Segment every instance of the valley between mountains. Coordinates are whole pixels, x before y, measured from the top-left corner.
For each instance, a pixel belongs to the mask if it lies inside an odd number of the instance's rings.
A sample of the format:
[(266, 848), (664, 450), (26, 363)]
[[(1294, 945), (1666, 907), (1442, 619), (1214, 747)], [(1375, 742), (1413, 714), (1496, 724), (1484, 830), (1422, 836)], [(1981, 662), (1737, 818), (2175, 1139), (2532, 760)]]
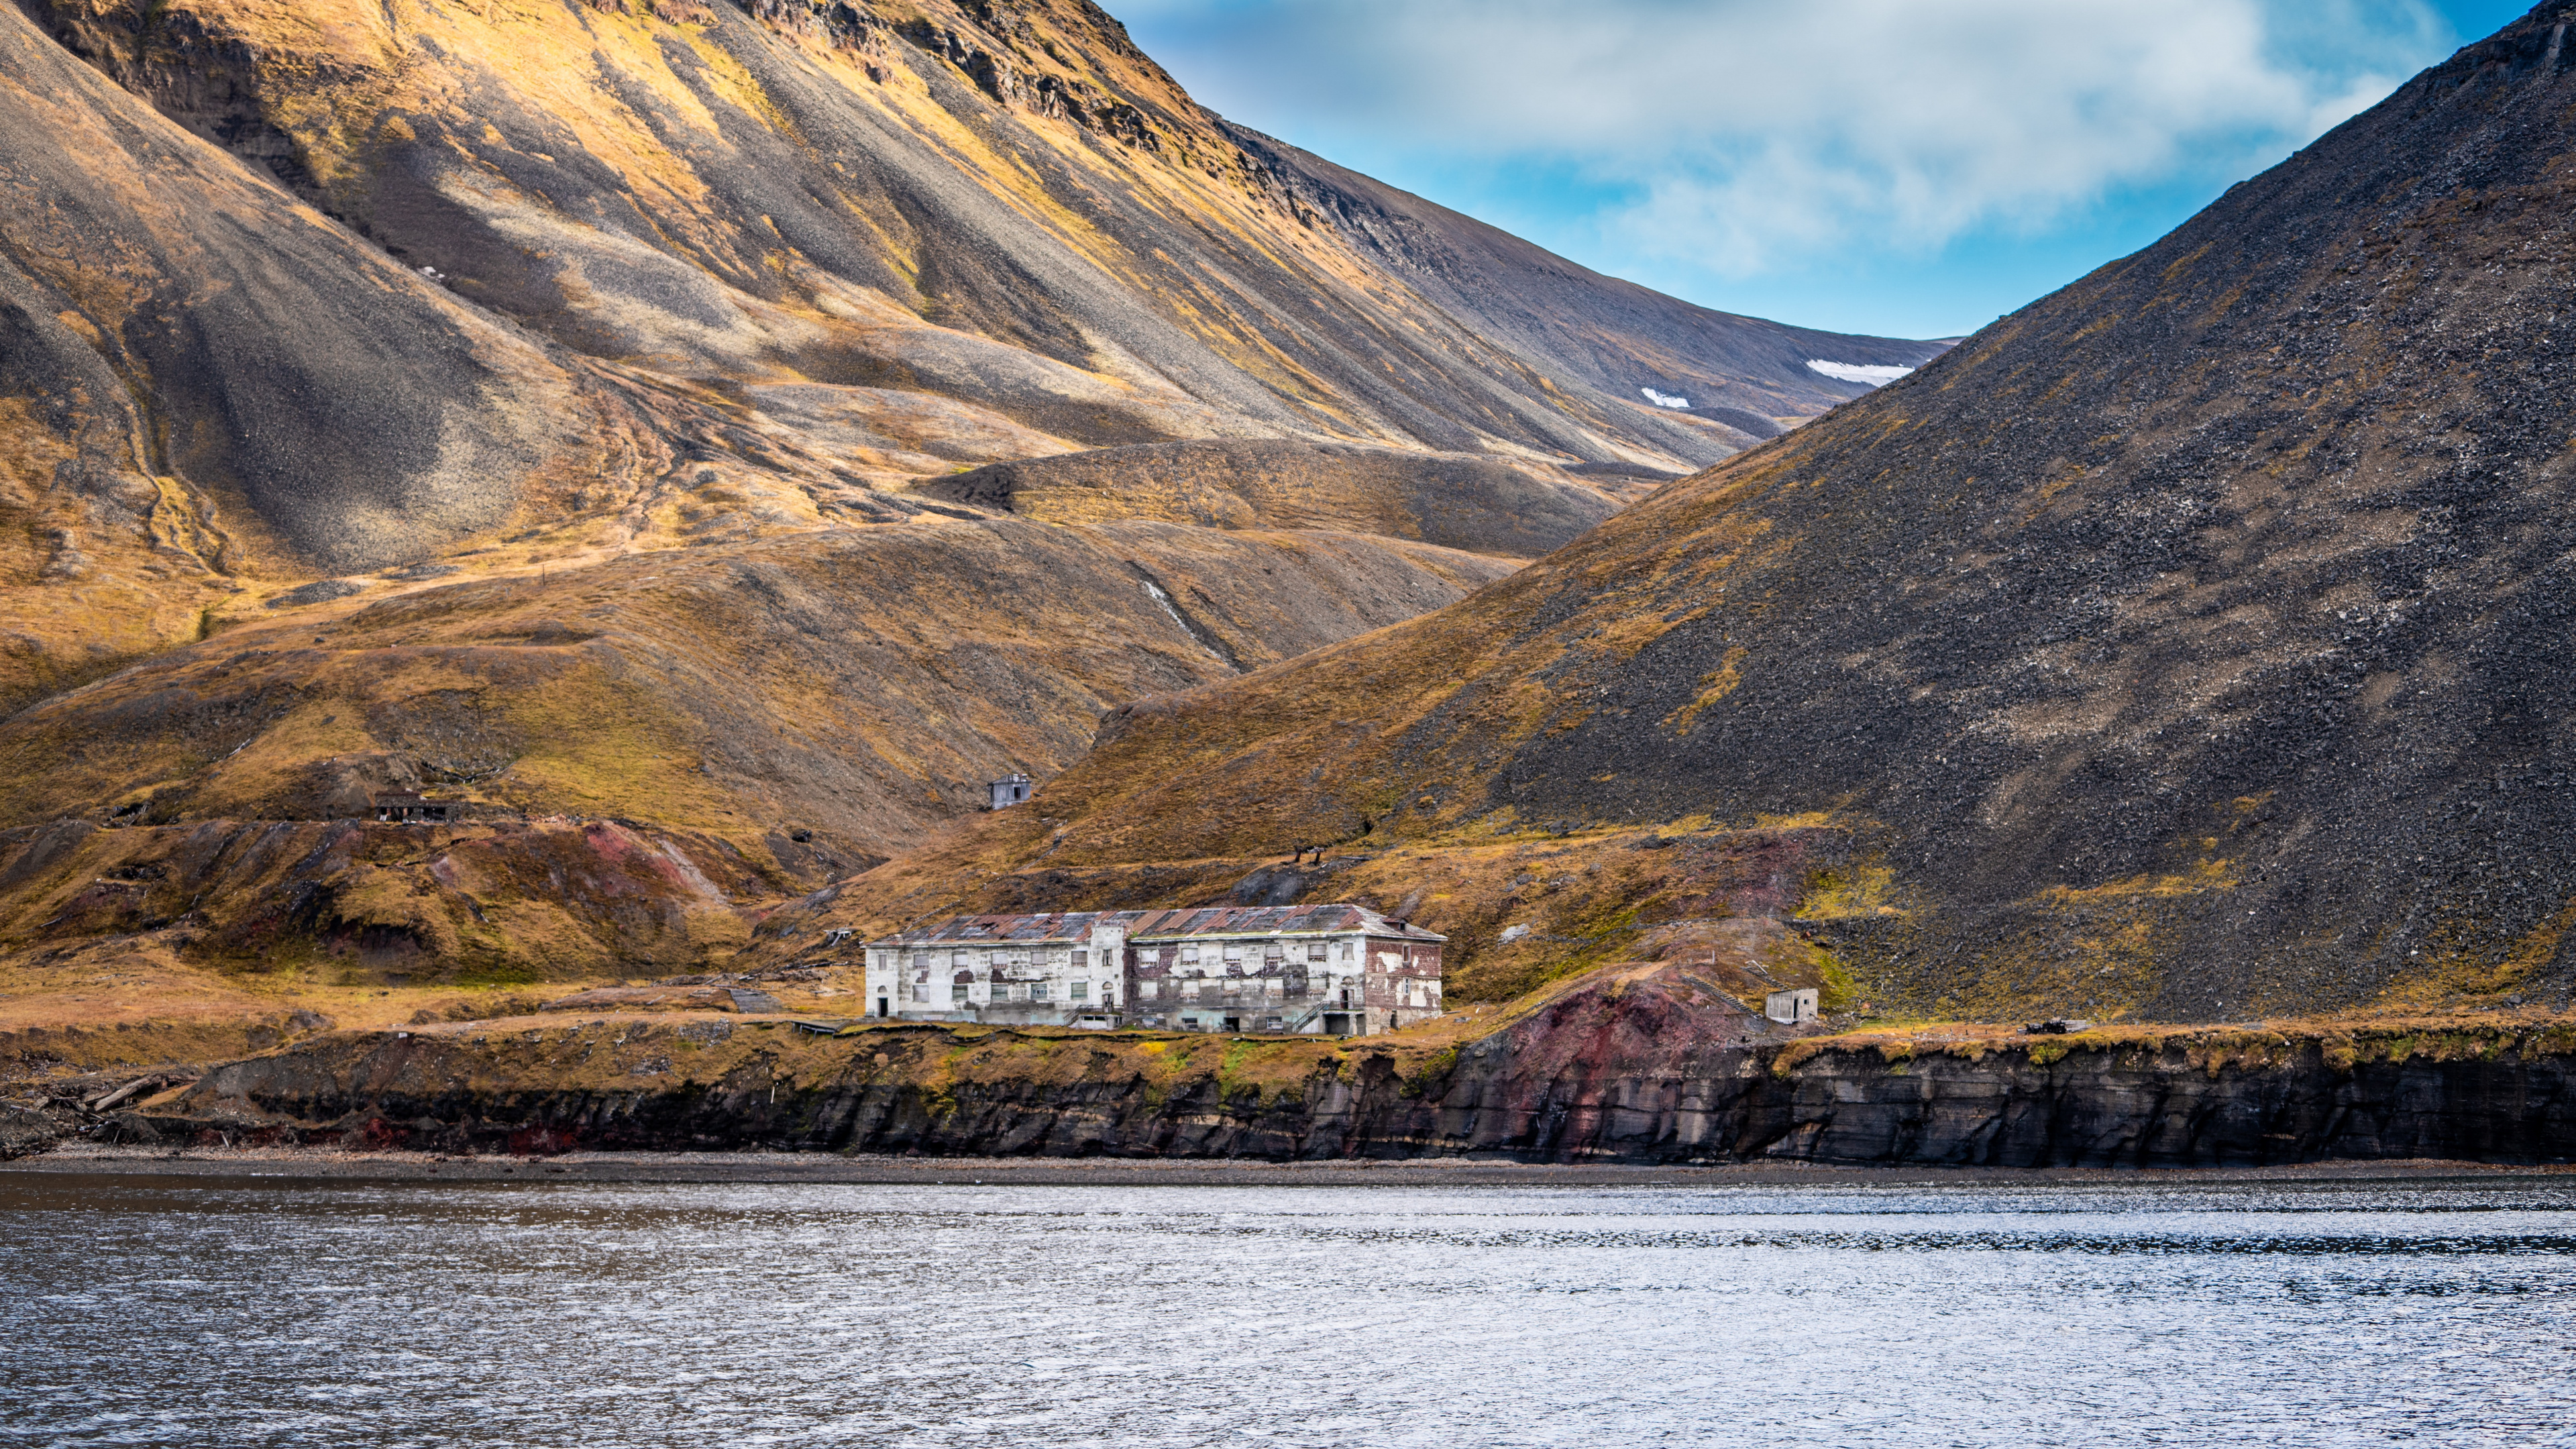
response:
[[(2576, 314), (2576, 57), (2547, 5), (2431, 70), (2155, 243), (1951, 345), (1821, 333), (1700, 309), (1586, 270), (1205, 112), (1089, 3), (29, 1), (0, 15), (0, 588), (0, 1031), (29, 1083), (105, 1069), (131, 1096), (29, 1087), (10, 1139), (337, 1141), (474, 1150), (783, 1143), (858, 1150), (2181, 1163), (2417, 1154), (2553, 1160), (2576, 1150), (2564, 1015), (2576, 982), (2576, 822), (2566, 801)], [(1358, 900), (1448, 936), (1448, 1018), (1378, 1045), (860, 1023), (858, 939), (945, 914)], [(408, 788), (466, 803), (453, 825), (373, 823), (366, 802)], [(662, 1009), (537, 1012), (585, 987), (658, 981)], [(765, 994), (812, 1032), (684, 996), (709, 984)], [(1762, 1021), (1764, 993), (1815, 988), (1822, 1026)], [(985, 780), (1035, 776), (1027, 806), (982, 812)], [(1833, 371), (1915, 369), (1876, 391)]]

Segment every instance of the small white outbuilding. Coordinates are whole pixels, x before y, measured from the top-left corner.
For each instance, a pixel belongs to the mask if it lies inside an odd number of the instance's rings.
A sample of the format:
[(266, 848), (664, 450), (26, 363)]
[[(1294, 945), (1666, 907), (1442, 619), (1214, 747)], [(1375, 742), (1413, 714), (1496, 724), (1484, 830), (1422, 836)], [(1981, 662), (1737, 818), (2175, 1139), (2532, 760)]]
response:
[(1819, 994), (1817, 989), (1806, 988), (1774, 991), (1767, 995), (1765, 1014), (1770, 1021), (1786, 1024), (1795, 1024), (1814, 1020), (1819, 1012)]

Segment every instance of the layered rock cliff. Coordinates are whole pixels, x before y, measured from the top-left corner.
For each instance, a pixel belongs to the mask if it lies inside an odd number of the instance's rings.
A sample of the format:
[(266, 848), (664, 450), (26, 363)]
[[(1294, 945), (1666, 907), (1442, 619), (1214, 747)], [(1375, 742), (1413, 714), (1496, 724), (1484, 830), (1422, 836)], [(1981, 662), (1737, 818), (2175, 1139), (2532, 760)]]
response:
[(1881, 1036), (1787, 1040), (1683, 971), (1669, 968), (1570, 991), (1501, 1030), (1333, 1043), (870, 1024), (827, 1036), (783, 1020), (718, 1017), (534, 1018), (331, 1037), (210, 1070), (201, 1081), (146, 1101), (104, 1129), (110, 1140), (309, 1143), (475, 1152), (776, 1147), (885, 1153), (1313, 1159), (1479, 1155), (1528, 1161), (1719, 1162), (1761, 1158), (1844, 1163), (2005, 1166), (2195, 1166), (2395, 1157), (2548, 1163), (2576, 1155), (2576, 1034), (2560, 1020), (2185, 1029), (2036, 1038)]

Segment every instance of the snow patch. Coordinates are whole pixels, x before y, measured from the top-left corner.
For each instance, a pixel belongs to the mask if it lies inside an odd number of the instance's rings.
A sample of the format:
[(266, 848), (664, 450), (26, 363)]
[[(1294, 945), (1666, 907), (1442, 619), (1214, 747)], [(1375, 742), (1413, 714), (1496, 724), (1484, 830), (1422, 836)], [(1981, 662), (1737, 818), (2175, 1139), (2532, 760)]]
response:
[(1805, 365), (1812, 370), (1836, 380), (1878, 387), (1911, 373), (1915, 369), (1909, 366), (1887, 365), (1862, 365), (1820, 360), (1809, 360)]
[(1650, 387), (1640, 389), (1642, 395), (1656, 406), (1669, 409), (1686, 410), (1690, 407), (1689, 399), (1683, 396), (1664, 393)]
[(1140, 586), (1144, 589), (1183, 632), (1213, 657), (1223, 658), (1202, 634), (1178, 610), (1174, 601), (1168, 593), (1150, 580), (1140, 580)]

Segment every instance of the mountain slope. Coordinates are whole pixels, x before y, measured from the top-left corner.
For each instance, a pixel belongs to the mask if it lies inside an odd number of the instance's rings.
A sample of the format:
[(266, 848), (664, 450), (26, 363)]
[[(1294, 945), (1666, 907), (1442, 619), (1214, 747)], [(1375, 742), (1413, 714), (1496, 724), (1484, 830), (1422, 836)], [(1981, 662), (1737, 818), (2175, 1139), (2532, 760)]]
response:
[(1862, 991), (1921, 1010), (2203, 1016), (2390, 1000), (2566, 998), (2576, 967), (2576, 809), (2567, 790), (2576, 700), (2561, 662), (2576, 645), (2576, 457), (2567, 407), (2576, 378), (2576, 56), (2549, 6), (2420, 77), (2157, 243), (1989, 327), (1916, 375), (1654, 496), (1577, 543), (1447, 610), (1229, 685), (1128, 710), (1097, 753), (1039, 797), (1062, 832), (1001, 820), (957, 850), (984, 870), (1044, 850), (1049, 871), (1272, 852), (1331, 838), (1358, 848), (1606, 822), (1803, 820), (1852, 832), (1855, 863), (1809, 878), (1807, 914), (1833, 933)]
[[(243, 503), (230, 522), (275, 533), (274, 570), (342, 573), (425, 557), (513, 512), (615, 515), (676, 472), (716, 468), (793, 502), (940, 472), (965, 441), (972, 461), (1184, 438), (1306, 436), (1554, 461), (1705, 462), (1852, 392), (1787, 358), (1726, 346), (1735, 333), (1783, 333), (1597, 278), (1462, 218), (1272, 147), (1249, 151), (1082, 0), (1013, 7), (600, 4), (39, 0), (27, 8), (60, 43), (244, 166), (195, 152), (8, 15), (2, 135), (34, 162), (13, 172), (6, 254), (45, 277), (45, 258), (102, 257), (163, 306), (138, 318), (65, 276), (9, 296), (28, 315), (81, 316), (92, 355), (66, 363), (122, 380), (172, 450), (127, 464)], [(1544, 328), (1461, 291), (1413, 237), (1550, 273), (1542, 321), (1589, 350), (1526, 345)], [(480, 503), (390, 524), (379, 503), (478, 432), (515, 444), (475, 466)], [(540, 487), (550, 452), (588, 438), (603, 497)], [(1736, 411), (1716, 420), (1647, 405), (1637, 388), (1653, 380), (1724, 392)], [(149, 214), (134, 199), (165, 171), (234, 197), (227, 221), (208, 195)], [(1797, 333), (1820, 348), (1870, 361), (1920, 361), (1931, 345)], [(299, 397), (295, 414), (347, 421), (289, 426), (261, 386)], [(640, 423), (623, 405), (639, 368), (647, 379)], [(280, 250), (275, 274), (248, 277), (250, 259)], [(298, 214), (262, 177), (322, 210)], [(328, 457), (338, 483), (314, 486), (314, 459)]]
[[(1803, 368), (1799, 347), (1872, 361), (1922, 359), (1934, 345), (1807, 333), (1709, 312), (1590, 274), (1477, 224), (1230, 128), (1197, 106), (1090, 4), (701, 5), (694, 0), (360, 4), (350, 0), (32, 0), (0, 17), (0, 656), (0, 709), (14, 709), (227, 629), (334, 628), (348, 601), (552, 575), (680, 549), (729, 551), (807, 535), (816, 554), (870, 549), (834, 530), (939, 530), (1011, 509), (924, 502), (973, 465), (1055, 460), (1087, 480), (1079, 509), (1032, 509), (1041, 521), (1174, 520), (1264, 534), (1241, 544), (1279, 597), (1205, 606), (1229, 670), (1378, 625), (1500, 569), (1408, 546), (1445, 541), (1516, 559), (1568, 541), (1641, 490), (1636, 477), (1716, 458), (1852, 392)], [(1056, 714), (976, 736), (973, 766), (876, 735), (865, 742), (925, 762), (906, 786), (953, 808), (960, 778), (1060, 765), (1125, 692), (1090, 687), (1042, 693)], [(1137, 625), (1128, 652), (1170, 647), (1122, 560), (1057, 568), (1098, 541), (1032, 542), (1064, 605)], [(170, 775), (190, 753), (147, 746), (136, 771), (17, 795), (0, 829), (109, 805), (138, 789), (252, 805)], [(1211, 500), (1263, 498), (1261, 506), (1175, 509), (1130, 450), (1180, 447)], [(886, 548), (938, 573), (980, 566), (988, 535), (955, 534)], [(77, 738), (111, 690), (60, 699), (17, 740)], [(331, 668), (399, 696), (406, 667), (395, 655), (342, 654)], [(1719, 398), (1714, 416), (1647, 405), (1647, 382)], [(900, 809), (850, 839), (889, 849), (926, 818)], [(699, 651), (689, 620), (661, 616), (653, 647)], [(1320, 548), (1363, 563), (1318, 584), (1304, 561)], [(170, 664), (182, 673), (252, 646), (212, 644)], [(973, 614), (1011, 649), (1032, 621)], [(1280, 530), (1347, 534), (1281, 546)]]
[[(28, 0), (0, 24), (0, 598), (6, 617), (0, 709), (47, 701), (0, 728), (19, 778), (0, 807), (0, 830), (156, 798), (172, 809), (305, 817), (348, 792), (310, 786), (386, 740), (267, 737), (218, 778), (179, 722), (229, 709), (236, 674), (273, 688), (386, 702), (410, 697), (418, 661), (401, 649), (278, 650), (274, 636), (334, 632), (399, 595), (470, 628), (417, 643), (477, 651), (493, 609), (625, 581), (773, 558), (878, 561), (818, 586), (816, 607), (964, 654), (1034, 650), (1057, 617), (1127, 633), (989, 719), (971, 683), (923, 684), (927, 718), (848, 728), (813, 758), (816, 781), (899, 757), (901, 781), (825, 823), (849, 854), (887, 852), (965, 804), (965, 781), (1069, 760), (1107, 707), (1393, 622), (1582, 532), (1640, 490), (1634, 475), (1715, 458), (1851, 392), (1790, 359), (1728, 346), (1738, 332), (1879, 362), (1931, 356), (1933, 345), (1793, 332), (1655, 297), (1228, 126), (1196, 105), (1091, 4), (720, 5), (684, 0), (359, 4), (352, 0)], [(1068, 457), (1089, 493), (1053, 522), (1183, 521), (1245, 536), (959, 528), (1011, 509), (926, 502), (951, 473)], [(639, 710), (706, 732), (779, 712), (799, 687), (715, 665), (660, 673)], [(625, 603), (623, 650), (697, 660), (720, 648), (806, 650), (810, 631), (763, 618), (720, 640), (696, 616)], [(1262, 509), (1176, 510), (1126, 463), (1131, 450), (1188, 446), (1214, 496), (1268, 498)], [(543, 669), (478, 673), (476, 709), (544, 711)], [(1733, 399), (1717, 418), (1647, 405), (1646, 381)], [(983, 610), (946, 608), (911, 583), (993, 577)], [(1474, 295), (1503, 275), (1550, 278), (1537, 312)], [(120, 740), (115, 767), (65, 769), (61, 750)], [(660, 795), (639, 782), (578, 809), (640, 811)], [(800, 788), (785, 766), (753, 791), (760, 816)], [(377, 763), (370, 781), (433, 779), (416, 760)], [(1150, 606), (1137, 572), (1170, 580), (1174, 609)], [(820, 669), (855, 690), (868, 678), (850, 655)], [(567, 810), (578, 796), (535, 790), (518, 805)], [(1456, 559), (1423, 542), (1460, 542), (1505, 561)]]

